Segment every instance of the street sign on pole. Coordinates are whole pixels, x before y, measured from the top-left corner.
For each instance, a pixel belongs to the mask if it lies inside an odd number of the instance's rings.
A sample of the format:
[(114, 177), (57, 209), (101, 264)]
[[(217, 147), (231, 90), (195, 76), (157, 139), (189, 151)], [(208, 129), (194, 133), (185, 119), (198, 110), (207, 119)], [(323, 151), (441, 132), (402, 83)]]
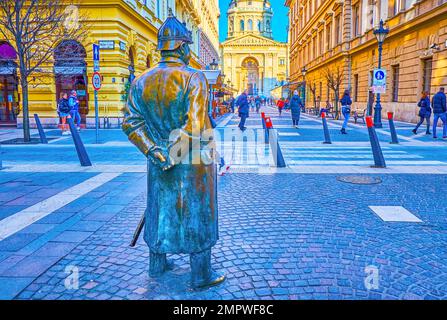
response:
[(94, 73), (92, 77), (92, 83), (94, 90), (95, 115), (95, 119), (96, 139), (96, 143), (99, 143), (99, 118), (98, 95), (98, 91), (101, 87), (101, 76), (99, 72), (100, 68), (100, 46), (97, 44), (93, 44), (93, 53), (94, 69)]
[(102, 82), (101, 80), (101, 76), (99, 72), (95, 72), (92, 77), (92, 84), (95, 91), (97, 91), (101, 89)]
[(100, 49), (99, 45), (95, 44), (93, 44), (93, 56), (94, 68), (94, 72), (99, 72), (100, 68), (99, 64), (100, 60)]
[(375, 69), (373, 73), (373, 85), (372, 87), (375, 94), (382, 94), (386, 93), (386, 89), (387, 73), (385, 69)]

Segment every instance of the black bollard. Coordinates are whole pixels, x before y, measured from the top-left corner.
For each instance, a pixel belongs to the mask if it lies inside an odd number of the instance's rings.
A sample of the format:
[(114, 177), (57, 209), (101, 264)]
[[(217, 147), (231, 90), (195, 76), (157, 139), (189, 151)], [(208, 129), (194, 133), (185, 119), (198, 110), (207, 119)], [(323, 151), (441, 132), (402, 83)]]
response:
[(324, 140), (323, 144), (332, 144), (330, 135), (327, 123), (326, 114), (325, 112), (322, 112), (321, 115), (323, 126), (325, 141)]
[(265, 114), (263, 111), (261, 114), (262, 122), (264, 133), (264, 142), (265, 144), (269, 144), (269, 131), (268, 131), (265, 119)]
[(85, 167), (86, 166), (92, 166), (92, 164), (87, 153), (83, 143), (71, 117), (67, 117), (71, 133), (76, 149), (77, 153), (81, 166)]
[(386, 168), (386, 165), (382, 150), (374, 127), (373, 119), (371, 116), (367, 116), (366, 119), (366, 123), (368, 128), (369, 136), (373, 154), (375, 165), (372, 167), (379, 168)]
[(279, 168), (283, 168), (287, 166), (286, 165), (280, 146), (277, 131), (273, 129), (266, 129), (271, 132), (269, 134), (270, 142), (270, 146), (273, 153), (274, 163), (275, 161), (275, 166)]
[(34, 116), (36, 124), (39, 134), (41, 143), (44, 144), (48, 144), (48, 140), (47, 139), (39, 118), (38, 114), (34, 114)]
[(394, 113), (392, 112), (388, 112), (388, 117), (390, 130), (392, 141), (389, 143), (394, 144), (399, 144), (399, 140), (398, 139), (394, 122)]

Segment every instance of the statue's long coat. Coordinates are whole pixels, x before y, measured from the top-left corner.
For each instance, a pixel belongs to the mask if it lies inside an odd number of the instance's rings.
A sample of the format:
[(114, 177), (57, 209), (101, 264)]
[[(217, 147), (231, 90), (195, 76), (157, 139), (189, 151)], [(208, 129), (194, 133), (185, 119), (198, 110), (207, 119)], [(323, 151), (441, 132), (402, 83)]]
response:
[[(216, 243), (218, 236), (217, 177), (216, 164), (179, 164), (167, 171), (163, 171), (148, 160), (148, 194), (144, 237), (151, 251), (158, 253), (197, 253), (210, 248)], [(124, 110), (125, 117), (123, 129), (131, 140), (146, 156), (152, 146), (159, 146), (165, 148), (169, 145), (169, 138), (172, 131), (179, 128), (184, 135), (191, 135), (194, 122), (201, 132), (212, 129), (208, 114), (208, 83), (203, 73), (189, 67), (178, 58), (165, 58), (154, 68), (147, 71), (134, 81), (130, 90), (128, 103)]]

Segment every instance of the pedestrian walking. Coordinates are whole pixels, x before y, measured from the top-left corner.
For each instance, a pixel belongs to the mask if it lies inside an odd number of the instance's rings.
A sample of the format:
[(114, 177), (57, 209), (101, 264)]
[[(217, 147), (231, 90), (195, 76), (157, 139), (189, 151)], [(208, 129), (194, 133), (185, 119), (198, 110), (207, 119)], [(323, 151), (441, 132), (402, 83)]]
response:
[(258, 96), (255, 98), (256, 112), (259, 113), (261, 106), (262, 101), (260, 97)]
[(282, 99), (278, 100), (277, 104), (279, 115), (280, 116), (282, 115), (282, 111), (285, 105), (284, 98), (280, 98)]
[(427, 128), (426, 130), (426, 134), (429, 135), (431, 134), (430, 129), (430, 119), (432, 111), (431, 108), (431, 103), (428, 94), (428, 92), (422, 92), (422, 95), (420, 100), (418, 103), (418, 107), (420, 108), (419, 113), (420, 120), (415, 128), (412, 132), (417, 135), (417, 131), (424, 121), (426, 121)]
[(342, 106), (342, 113), (344, 117), (344, 120), (341, 131), (342, 134), (347, 134), (346, 129), (349, 121), (351, 110), (352, 101), (351, 99), (349, 90), (345, 90), (344, 94), (340, 101), (340, 102)]
[(433, 111), (434, 115), (433, 134), (433, 138), (437, 140), (437, 125), (440, 118), (443, 123), (443, 139), (447, 139), (447, 105), (446, 101), (445, 88), (441, 87), (438, 93), (437, 93), (433, 96), (432, 103)]
[(70, 114), (73, 119), (73, 120), (77, 127), (78, 131), (80, 130), (81, 124), (81, 117), (79, 111), (79, 105), (80, 107), (79, 101), (77, 97), (77, 93), (76, 90), (72, 90), (69, 99), (69, 103), (71, 110), (70, 109)]
[(292, 97), (290, 101), (290, 105), (292, 118), (293, 126), (298, 129), (299, 122), (300, 120), (301, 109), (303, 106), (303, 104), (300, 98), (299, 94), (297, 90), (295, 90)]
[(249, 117), (249, 108), (250, 110), (248, 99), (248, 90), (245, 90), (239, 97), (236, 103), (237, 107), (238, 105), (238, 110), (239, 116), (241, 119), (239, 126), (240, 130), (245, 131), (247, 128), (245, 126), (246, 119)]
[(70, 133), (67, 123), (67, 118), (69, 118), (71, 109), (69, 105), (68, 94), (64, 92), (63, 91), (60, 95), (60, 99), (58, 101), (57, 105), (57, 109), (59, 116), (61, 120), (61, 125), (62, 135), (69, 135)]
[(234, 97), (231, 97), (230, 101), (230, 105), (231, 111), (233, 114), (235, 110), (235, 101)]

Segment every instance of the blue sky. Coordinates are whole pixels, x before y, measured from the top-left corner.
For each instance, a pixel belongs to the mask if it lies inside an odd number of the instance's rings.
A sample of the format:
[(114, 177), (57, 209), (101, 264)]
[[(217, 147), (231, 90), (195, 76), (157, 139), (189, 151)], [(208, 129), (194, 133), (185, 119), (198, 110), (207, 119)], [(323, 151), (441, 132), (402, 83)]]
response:
[[(288, 22), (287, 13), (289, 9), (284, 6), (285, 0), (270, 0), (270, 2), (274, 11), (274, 17), (272, 27), (274, 35), (274, 40), (285, 42), (287, 39), (287, 34), (286, 29)], [(226, 13), (230, 2), (230, 0), (219, 0), (221, 14), (220, 23), (220, 41), (222, 42), (226, 40), (227, 34), (227, 17)]]

